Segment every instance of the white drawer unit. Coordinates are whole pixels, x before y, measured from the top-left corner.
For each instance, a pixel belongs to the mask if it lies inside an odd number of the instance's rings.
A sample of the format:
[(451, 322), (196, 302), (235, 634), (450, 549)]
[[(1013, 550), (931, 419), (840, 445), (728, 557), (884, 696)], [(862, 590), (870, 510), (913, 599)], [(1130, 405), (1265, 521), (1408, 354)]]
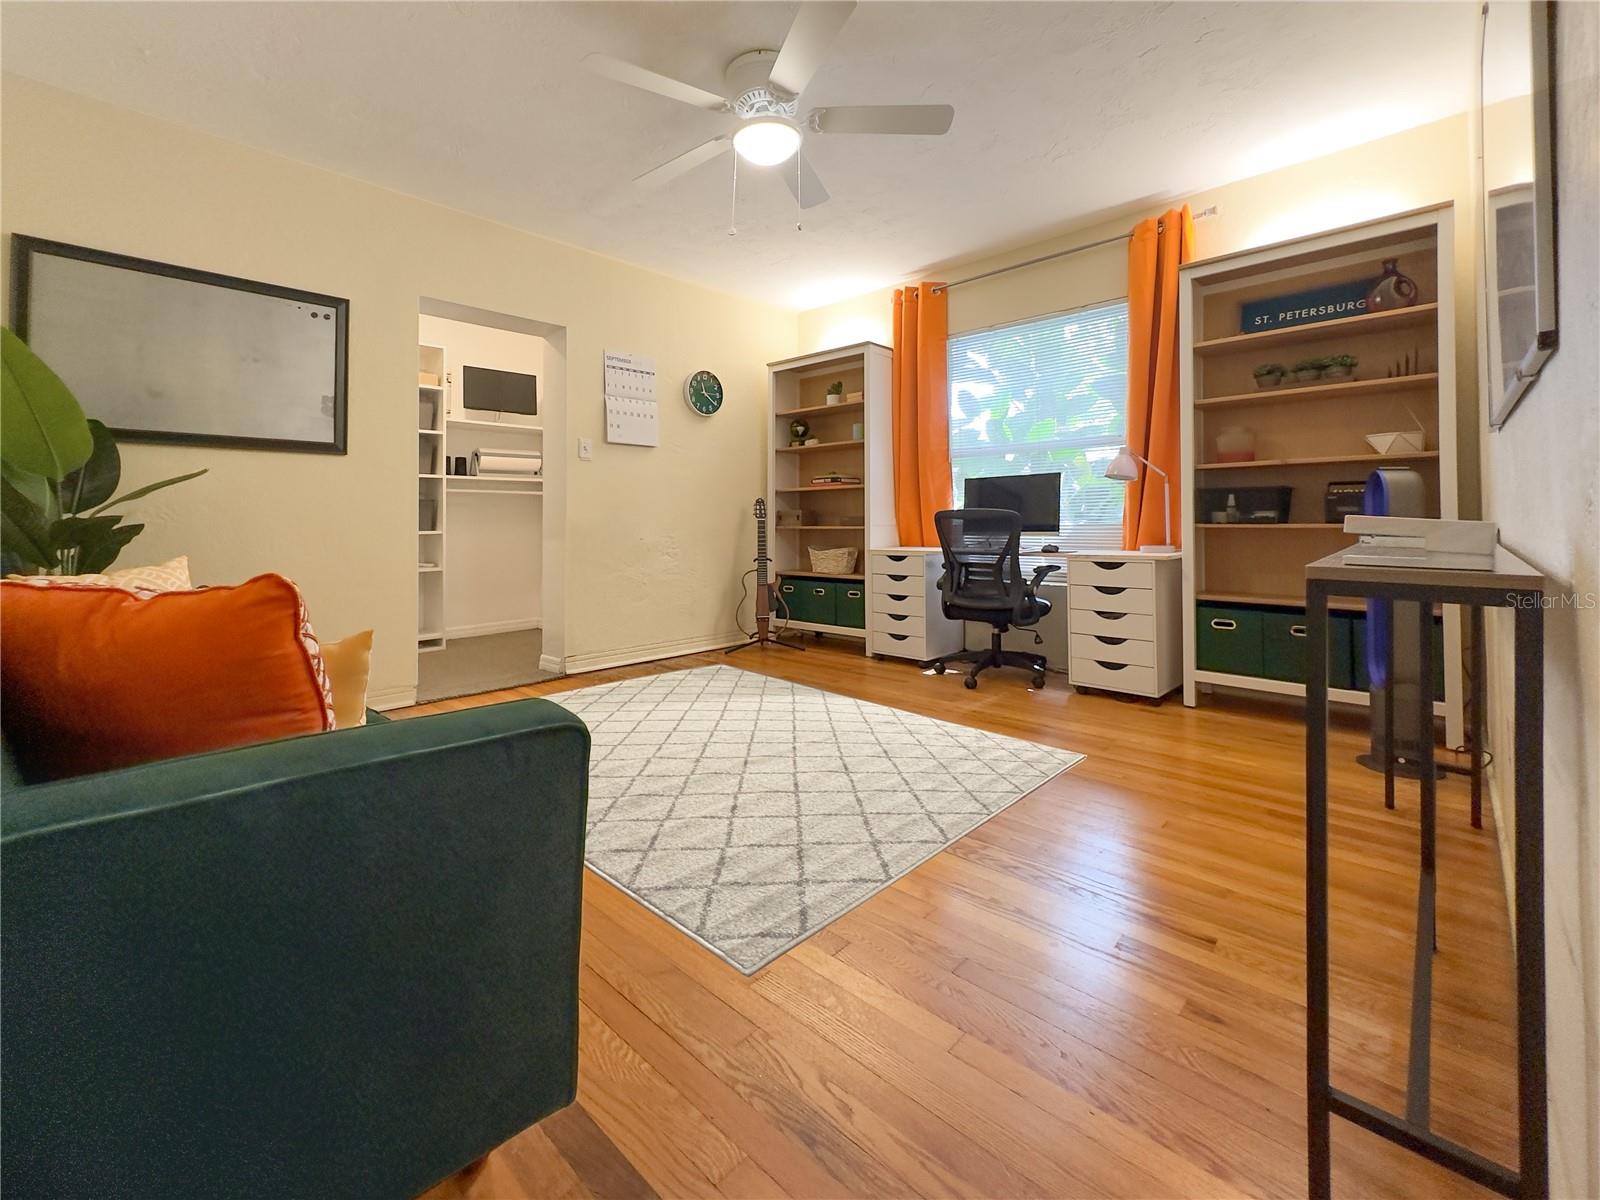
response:
[(898, 547), (868, 551), (868, 648), (873, 655), (910, 659), (920, 663), (961, 650), (962, 644), (962, 622), (947, 620), (942, 614), (938, 584), (942, 569), (942, 557), (938, 548)]
[(1182, 683), (1181, 553), (1102, 552), (1073, 554), (1068, 564), (1070, 653), (1069, 677), (1074, 686), (1160, 698)]

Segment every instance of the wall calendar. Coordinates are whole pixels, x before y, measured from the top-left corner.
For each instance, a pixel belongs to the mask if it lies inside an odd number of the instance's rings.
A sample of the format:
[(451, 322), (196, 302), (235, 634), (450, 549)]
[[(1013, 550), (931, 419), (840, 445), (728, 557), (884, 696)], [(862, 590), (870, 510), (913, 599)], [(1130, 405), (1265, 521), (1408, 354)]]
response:
[(607, 443), (656, 447), (659, 443), (659, 417), (656, 393), (656, 373), (653, 359), (640, 355), (607, 351), (604, 355), (604, 385)]

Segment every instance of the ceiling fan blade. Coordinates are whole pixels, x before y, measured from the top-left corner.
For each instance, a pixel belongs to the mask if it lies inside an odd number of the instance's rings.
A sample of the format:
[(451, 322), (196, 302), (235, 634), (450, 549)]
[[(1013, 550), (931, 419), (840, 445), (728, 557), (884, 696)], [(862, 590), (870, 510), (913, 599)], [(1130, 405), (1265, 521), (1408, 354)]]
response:
[(710, 140), (663, 163), (634, 178), (633, 183), (649, 187), (659, 186), (719, 156), (731, 148), (731, 139), (725, 135)]
[(808, 122), (813, 129), (826, 134), (900, 134), (941, 135), (948, 131), (953, 121), (954, 109), (948, 105), (867, 105), (863, 106), (838, 106), (819, 108), (809, 113)]
[(599, 53), (590, 53), (582, 61), (589, 70), (604, 77), (699, 108), (714, 111), (727, 111), (731, 107), (723, 97), (697, 87), (660, 74), (634, 64)]
[(791, 191), (796, 197), (802, 209), (808, 209), (824, 203), (830, 198), (830, 194), (822, 183), (804, 154), (796, 154), (797, 168), (791, 169), (791, 164), (783, 164), (782, 171), (786, 183)]
[(793, 95), (799, 95), (820, 66), (828, 49), (856, 7), (854, 0), (809, 0), (801, 5), (775, 61), (770, 76), (770, 83)]

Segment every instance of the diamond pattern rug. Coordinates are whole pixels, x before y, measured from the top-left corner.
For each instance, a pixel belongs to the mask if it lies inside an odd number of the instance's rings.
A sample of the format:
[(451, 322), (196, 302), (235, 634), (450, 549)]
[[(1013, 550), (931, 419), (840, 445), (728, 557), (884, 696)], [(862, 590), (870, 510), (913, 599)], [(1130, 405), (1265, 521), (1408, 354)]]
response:
[(593, 735), (586, 864), (745, 973), (752, 973), (1082, 758), (1077, 754), (910, 713), (726, 666), (713, 666), (663, 673), (553, 695), (549, 698), (583, 718)]

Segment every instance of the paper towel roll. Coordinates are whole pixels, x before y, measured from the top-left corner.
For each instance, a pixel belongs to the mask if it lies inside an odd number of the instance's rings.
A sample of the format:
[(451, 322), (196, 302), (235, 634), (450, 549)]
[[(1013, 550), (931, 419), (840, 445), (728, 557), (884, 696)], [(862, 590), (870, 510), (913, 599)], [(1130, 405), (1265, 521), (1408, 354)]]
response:
[(473, 453), (472, 474), (534, 477), (540, 474), (542, 467), (542, 454), (526, 452), (503, 452), (480, 450)]

